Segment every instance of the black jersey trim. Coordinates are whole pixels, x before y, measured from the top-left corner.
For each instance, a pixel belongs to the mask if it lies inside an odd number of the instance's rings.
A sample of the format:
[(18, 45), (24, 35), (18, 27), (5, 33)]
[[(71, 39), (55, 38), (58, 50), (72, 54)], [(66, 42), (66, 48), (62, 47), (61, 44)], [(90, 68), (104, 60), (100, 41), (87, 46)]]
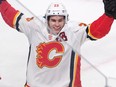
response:
[(73, 76), (74, 70), (74, 64), (75, 52), (73, 50), (71, 54), (71, 58), (70, 71), (70, 80), (69, 87), (72, 87)]
[(23, 14), (22, 12), (18, 17), (16, 23), (16, 30), (19, 31), (20, 31), (19, 26), (19, 21), (21, 18)]
[(86, 32), (87, 34), (87, 38), (88, 38), (93, 41), (98, 40), (96, 39), (95, 39), (88, 35), (89, 30), (87, 26)]

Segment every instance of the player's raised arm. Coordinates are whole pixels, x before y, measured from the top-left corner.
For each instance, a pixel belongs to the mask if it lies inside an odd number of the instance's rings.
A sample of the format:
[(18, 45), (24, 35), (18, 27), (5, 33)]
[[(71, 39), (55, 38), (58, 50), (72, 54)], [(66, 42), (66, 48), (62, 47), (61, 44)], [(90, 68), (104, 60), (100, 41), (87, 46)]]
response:
[(112, 23), (113, 23), (114, 19), (116, 19), (116, 0), (103, 0), (104, 6), (104, 10), (105, 10), (103, 15), (93, 22), (88, 29), (88, 31), (87, 31), (89, 36), (93, 38), (94, 39), (99, 39), (103, 37), (110, 31)]
[(4, 20), (9, 26), (14, 27), (16, 23), (16, 20), (18, 20), (22, 14), (23, 13), (21, 13), (17, 10), (16, 10), (5, 0), (0, 0), (0, 8), (1, 14)]

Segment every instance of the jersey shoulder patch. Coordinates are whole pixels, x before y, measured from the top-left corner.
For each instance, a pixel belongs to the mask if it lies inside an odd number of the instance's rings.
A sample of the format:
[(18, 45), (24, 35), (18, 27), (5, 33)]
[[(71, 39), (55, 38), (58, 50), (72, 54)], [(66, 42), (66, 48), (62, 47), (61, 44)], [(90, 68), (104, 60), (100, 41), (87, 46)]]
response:
[(72, 30), (70, 31), (74, 31), (74, 32), (79, 30), (84, 29), (88, 26), (87, 25), (86, 23), (79, 22), (71, 21), (69, 22), (68, 23), (68, 27)]
[(34, 19), (34, 17), (29, 17), (31, 18), (26, 18), (26, 19), (28, 22)]
[(87, 26), (87, 24), (85, 23), (81, 23), (83, 22), (79, 23), (79, 26)]

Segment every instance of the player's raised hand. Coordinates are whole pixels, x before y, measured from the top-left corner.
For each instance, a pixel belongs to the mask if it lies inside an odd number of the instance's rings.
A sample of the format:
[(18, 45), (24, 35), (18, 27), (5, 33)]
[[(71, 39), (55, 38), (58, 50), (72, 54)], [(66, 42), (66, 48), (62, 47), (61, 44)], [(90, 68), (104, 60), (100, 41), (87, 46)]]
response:
[(103, 0), (105, 12), (106, 15), (114, 18), (115, 20), (116, 18), (116, 0)]

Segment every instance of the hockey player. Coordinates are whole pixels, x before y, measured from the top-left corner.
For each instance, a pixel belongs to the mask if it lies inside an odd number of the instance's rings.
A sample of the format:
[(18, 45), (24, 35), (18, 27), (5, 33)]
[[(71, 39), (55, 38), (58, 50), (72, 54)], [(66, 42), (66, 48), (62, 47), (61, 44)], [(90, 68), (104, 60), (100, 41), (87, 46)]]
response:
[(114, 0), (106, 0), (102, 1), (104, 2), (105, 13), (100, 17), (89, 25), (87, 25), (83, 23), (73, 23), (68, 20), (68, 15), (67, 11), (64, 6), (60, 3), (54, 3), (49, 6), (46, 12), (45, 18), (40, 18), (38, 21), (38, 19), (34, 17), (30, 19), (27, 19), (24, 14), (19, 11), (14, 9), (6, 0), (0, 0), (0, 6), (1, 14), (5, 22), (10, 26), (20, 32), (23, 32), (27, 37), (29, 41), (30, 45), (30, 53), (27, 70), (27, 87), (82, 87), (80, 77), (80, 50), (81, 46), (84, 42), (88, 40), (95, 41), (102, 38), (103, 37), (107, 35), (110, 30), (113, 22), (116, 17), (116, 1)]

